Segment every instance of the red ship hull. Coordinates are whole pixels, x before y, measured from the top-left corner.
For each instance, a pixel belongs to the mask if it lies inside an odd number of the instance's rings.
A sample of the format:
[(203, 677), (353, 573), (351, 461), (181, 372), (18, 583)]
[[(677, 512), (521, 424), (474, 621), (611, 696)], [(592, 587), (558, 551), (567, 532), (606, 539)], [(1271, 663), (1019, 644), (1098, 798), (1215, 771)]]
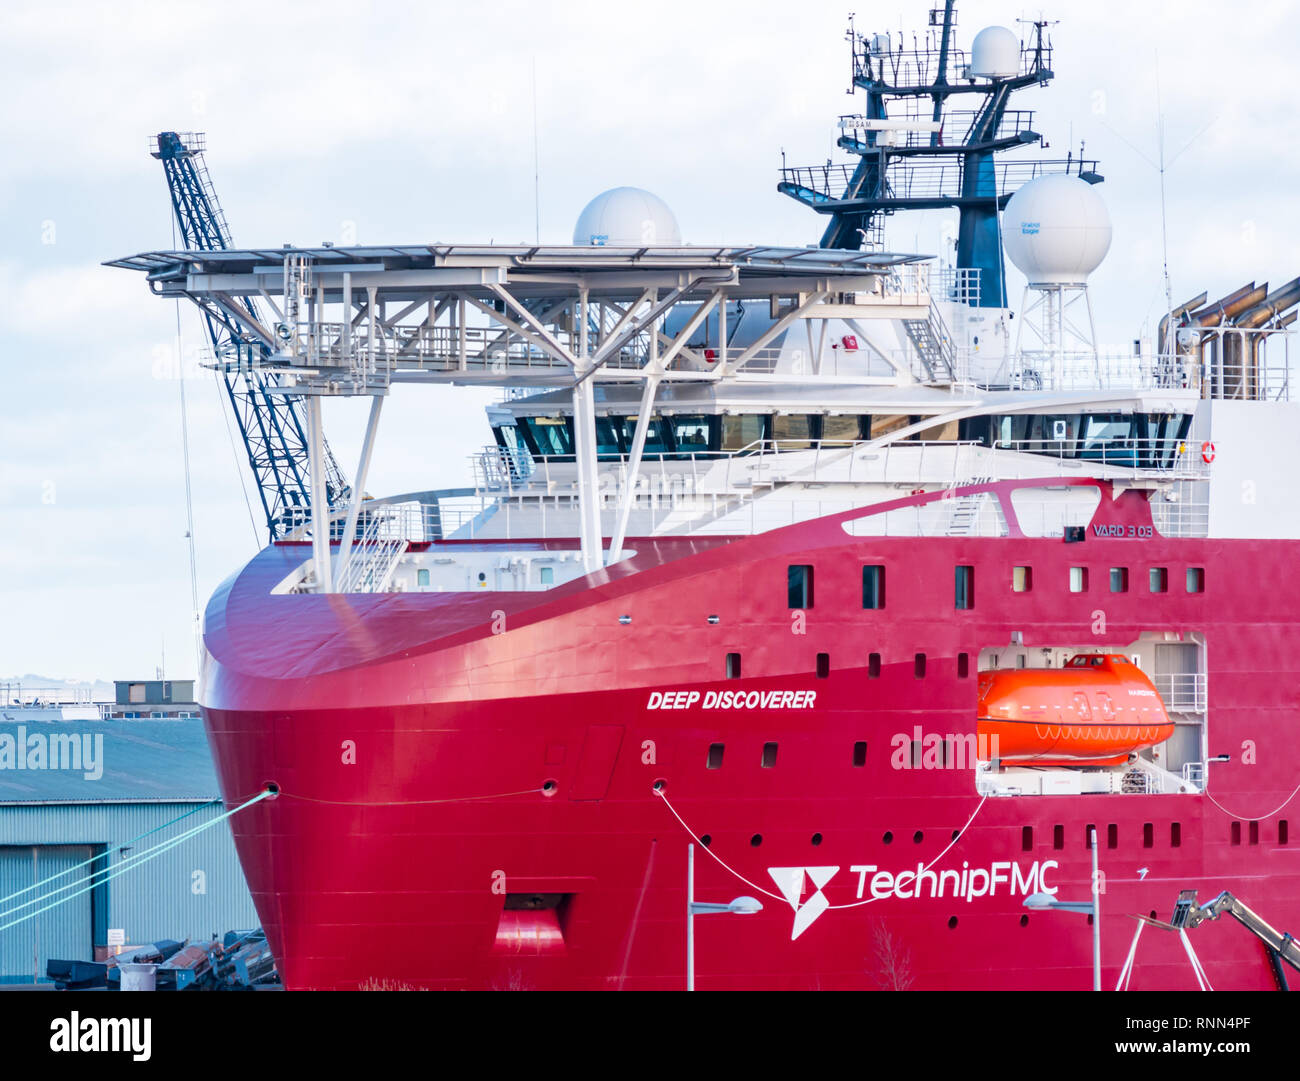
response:
[[(1300, 626), (1291, 598), (1296, 541), (1123, 539), (1113, 529), (1079, 544), (1035, 539), (848, 537), (839, 515), (745, 538), (638, 540), (636, 558), (547, 593), (270, 595), (305, 554), (289, 544), (267, 549), (218, 591), (207, 611), (204, 715), (228, 805), (274, 783), (281, 793), (231, 819), (242, 864), (287, 987), (342, 988), (381, 984), (436, 988), (684, 988), (687, 828), (709, 842), (696, 856), (696, 898), (716, 902), (764, 889), (761, 914), (698, 922), (695, 964), (699, 988), (1088, 989), (1092, 982), (1092, 939), (1083, 917), (1023, 907), (1034, 884), (1078, 901), (1090, 895), (1089, 828), (1100, 837), (1102, 986), (1114, 987), (1142, 913), (1167, 918), (1179, 889), (1230, 890), (1283, 929), (1300, 926), (1300, 850), (1284, 823), (1297, 804), (1261, 821), (1300, 784), (1295, 722)], [(896, 732), (975, 732), (977, 672), (958, 675), (958, 657), (1021, 634), (1025, 646), (1086, 638), (1101, 650), (1154, 629), (1206, 635), (1209, 753), (1232, 756), (1211, 768), (1207, 794), (980, 797), (970, 769), (901, 768), (889, 745)], [(1269, 989), (1276, 983), (1260, 942), (1225, 920), (1191, 935), (1215, 988)], [(1151, 929), (1138, 946), (1132, 988), (1194, 989), (1194, 973), (1176, 936)], [(1068, 592), (1069, 567), (1081, 565), (1103, 584), (1108, 566), (1127, 565), (1138, 584), (1155, 565), (1181, 584), (1185, 567), (1203, 568), (1203, 592)], [(818, 593), (800, 628), (786, 603), (788, 565), (815, 565)], [(891, 589), (886, 609), (862, 609), (862, 565), (886, 565)], [(954, 612), (953, 566), (973, 566), (979, 602)], [(1104, 500), (1098, 519), (1150, 521), (1145, 507)], [(704, 708), (710, 692), (758, 692), (740, 708)], [(1011, 592), (1011, 565), (1033, 565), (1034, 591)], [(725, 679), (726, 654), (742, 654), (743, 677)], [(801, 912), (781, 898), (793, 873)], [(818, 653), (829, 653), (829, 673), (818, 678)]]

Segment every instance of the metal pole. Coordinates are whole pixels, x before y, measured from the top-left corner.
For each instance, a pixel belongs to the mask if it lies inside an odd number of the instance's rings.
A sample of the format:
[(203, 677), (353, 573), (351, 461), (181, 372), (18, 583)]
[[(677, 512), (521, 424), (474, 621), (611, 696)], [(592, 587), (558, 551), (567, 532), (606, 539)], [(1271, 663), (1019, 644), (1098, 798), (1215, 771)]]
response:
[(1092, 846), (1092, 893), (1093, 915), (1093, 991), (1101, 991), (1100, 928), (1100, 887), (1098, 865), (1098, 852), (1097, 833), (1095, 826), (1091, 828)]
[(694, 846), (692, 842), (688, 847), (688, 871), (687, 894), (687, 991), (695, 991), (694, 962), (693, 916)]
[(384, 397), (376, 394), (372, 399), (362, 450), (338, 557), (338, 566), (340, 582), (345, 577), (347, 565), (354, 542), (360, 504), (364, 498), (364, 489), (371, 459)]
[(332, 591), (330, 558), (329, 507), (323, 461), (323, 427), (320, 395), (308, 395), (307, 400), (307, 410), (309, 441), (309, 465), (313, 552), (317, 591), (327, 593)]

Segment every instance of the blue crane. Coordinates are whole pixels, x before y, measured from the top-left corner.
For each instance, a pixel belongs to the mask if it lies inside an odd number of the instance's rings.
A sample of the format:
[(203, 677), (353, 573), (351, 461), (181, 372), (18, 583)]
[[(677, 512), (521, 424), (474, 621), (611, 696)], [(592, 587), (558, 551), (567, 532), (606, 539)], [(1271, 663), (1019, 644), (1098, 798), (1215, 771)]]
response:
[[(311, 501), (307, 438), (298, 398), (278, 392), (278, 376), (260, 369), (256, 364), (270, 352), (265, 344), (249, 336), (233, 315), (214, 302), (201, 302), (200, 307), (218, 367), (244, 443), (272, 541), (279, 539), (309, 519)], [(231, 248), (230, 232), (203, 160), (205, 146), (202, 134), (161, 132), (152, 143), (151, 154), (162, 161), (182, 247), (187, 250), (216, 251)], [(332, 506), (348, 491), (346, 482), (327, 445), (324, 453), (326, 496)], [(261, 322), (256, 300), (242, 296), (241, 301), (256, 321)]]

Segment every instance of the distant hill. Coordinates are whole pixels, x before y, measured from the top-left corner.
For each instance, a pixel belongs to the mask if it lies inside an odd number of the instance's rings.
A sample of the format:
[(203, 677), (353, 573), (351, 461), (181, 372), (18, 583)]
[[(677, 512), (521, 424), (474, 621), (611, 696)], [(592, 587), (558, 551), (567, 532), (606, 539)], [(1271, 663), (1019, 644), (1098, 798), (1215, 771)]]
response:
[(62, 679), (31, 673), (21, 675), (0, 676), (0, 697), (7, 701), (17, 697), (20, 689), (24, 698), (36, 693), (56, 697), (60, 700), (85, 700), (88, 691), (91, 701), (111, 701), (116, 691), (112, 682), (98, 679), (89, 680)]

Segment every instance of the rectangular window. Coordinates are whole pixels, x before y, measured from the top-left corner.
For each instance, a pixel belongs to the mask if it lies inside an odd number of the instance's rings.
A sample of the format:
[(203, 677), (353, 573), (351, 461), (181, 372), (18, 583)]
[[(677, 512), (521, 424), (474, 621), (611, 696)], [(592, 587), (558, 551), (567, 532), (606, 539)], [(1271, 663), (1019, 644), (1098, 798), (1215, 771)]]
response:
[(554, 569), (551, 567), (539, 567), (539, 580), (541, 585), (552, 585), (554, 581)]
[(741, 678), (741, 657), (740, 653), (727, 653), (726, 658), (725, 672), (727, 679), (737, 679)]
[(1033, 826), (1024, 826), (1022, 829), (1022, 851), (1029, 852), (1033, 850)]
[(1152, 567), (1149, 571), (1149, 591), (1152, 593), (1163, 593), (1168, 591), (1168, 572), (1167, 568), (1159, 567)]
[(417, 586), (426, 587), (430, 584), (430, 570), (421, 568), (417, 570)]
[(763, 747), (761, 763), (761, 768), (772, 768), (776, 765), (778, 746), (777, 742), (766, 742)]
[(1181, 824), (1177, 822), (1172, 822), (1170, 828), (1170, 843), (1171, 847), (1180, 847), (1181, 843)]
[(885, 605), (885, 567), (881, 565), (868, 565), (863, 567), (863, 609), (883, 609)]
[(1231, 844), (1236, 846), (1241, 844), (1241, 822), (1234, 820), (1231, 824)]
[(830, 671), (830, 658), (828, 653), (818, 653), (816, 657), (816, 672), (817, 678), (824, 679), (828, 678)]
[(916, 653), (914, 657), (914, 674), (916, 678), (924, 678), (926, 671), (926, 653)]
[(128, 699), (131, 704), (146, 702), (146, 689), (144, 683), (134, 683), (129, 685), (129, 690)]
[(866, 741), (858, 741), (854, 743), (853, 754), (853, 766), (859, 768), (864, 767), (866, 763), (868, 745)]
[(957, 663), (957, 672), (958, 678), (964, 679), (969, 677), (969, 653), (963, 652), (958, 654)]
[(1013, 581), (1012, 585), (1013, 591), (1018, 593), (1031, 591), (1032, 587), (1032, 568), (1027, 566), (1017, 566), (1013, 568)]
[(1087, 567), (1073, 566), (1070, 568), (1069, 581), (1070, 592), (1075, 593), (1082, 593), (1087, 591), (1088, 583)]
[(1085, 844), (1085, 849), (1091, 850), (1093, 846), (1093, 838), (1095, 834), (1096, 828), (1094, 824), (1089, 824), (1085, 826), (1084, 836)]
[(721, 768), (723, 760), (725, 745), (721, 743), (712, 743), (709, 747), (706, 765), (708, 770), (716, 770)]
[(1128, 568), (1122, 567), (1112, 567), (1109, 572), (1110, 586), (1111, 593), (1123, 593), (1128, 591)]
[(1107, 849), (1115, 849), (1118, 845), (1118, 829), (1117, 824), (1108, 824), (1107, 835)]
[(1278, 825), (1278, 845), (1287, 845), (1289, 840), (1289, 826), (1287, 820), (1279, 820)]
[(1259, 822), (1253, 821), (1248, 824), (1249, 845), (1257, 845), (1259, 842)]
[(974, 595), (973, 566), (959, 565), (955, 567), (954, 594), (954, 602), (956, 610), (968, 610), (974, 607)]
[(1053, 830), (1053, 848), (1056, 850), (1063, 850), (1065, 843), (1064, 825), (1056, 824)]
[(1152, 848), (1154, 845), (1154, 827), (1153, 823), (1145, 823), (1143, 827), (1143, 848)]
[(1204, 592), (1204, 568), (1188, 567), (1186, 574), (1186, 591), (1189, 593), (1200, 593)]
[(872, 679), (880, 678), (881, 668), (881, 655), (878, 653), (870, 653), (868, 660), (868, 676)]
[(809, 565), (789, 565), (788, 570), (788, 607), (792, 609), (806, 609), (813, 607), (813, 567)]

